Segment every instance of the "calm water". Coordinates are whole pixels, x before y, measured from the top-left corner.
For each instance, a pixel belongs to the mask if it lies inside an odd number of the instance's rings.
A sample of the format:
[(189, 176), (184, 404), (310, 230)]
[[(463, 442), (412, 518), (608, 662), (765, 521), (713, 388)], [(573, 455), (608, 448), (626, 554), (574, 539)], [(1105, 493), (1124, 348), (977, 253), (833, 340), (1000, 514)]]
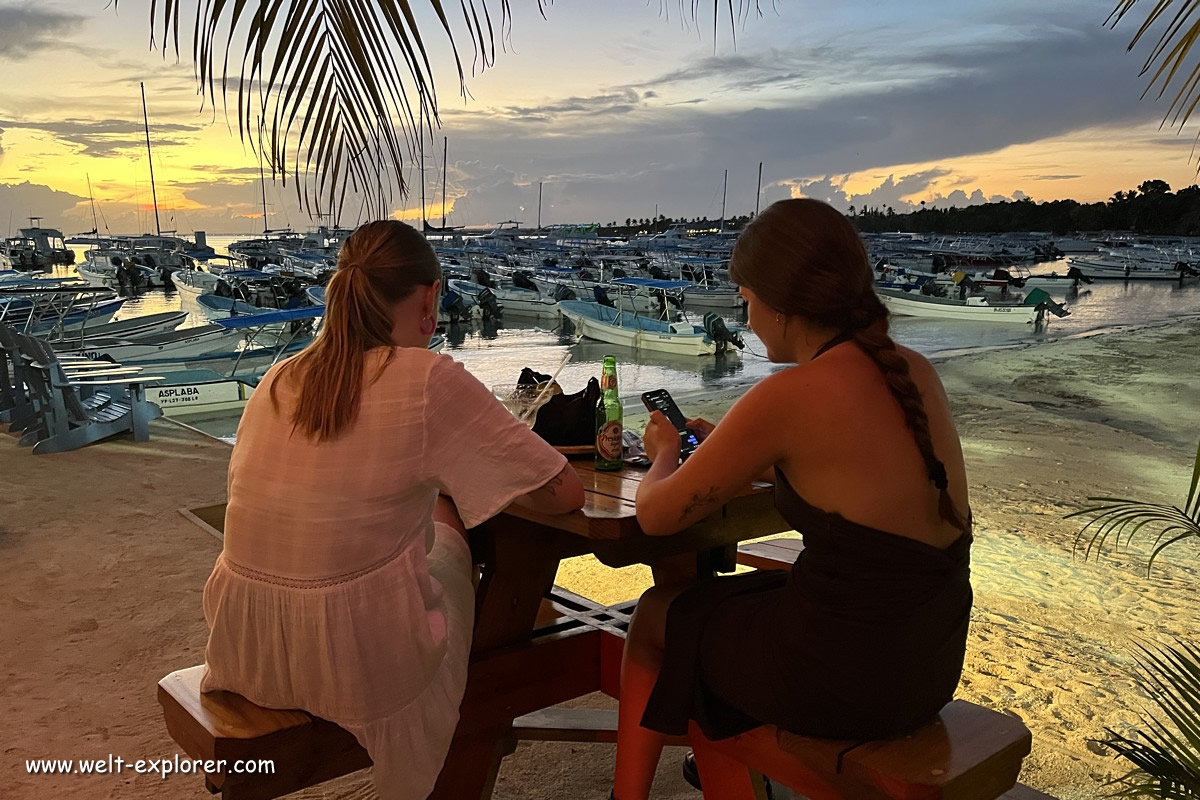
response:
[[(751, 383), (780, 367), (755, 354), (766, 354), (762, 344), (754, 334), (746, 334), (747, 348), (742, 354), (719, 357), (687, 357), (630, 350), (561, 334), (549, 319), (538, 326), (526, 321), (452, 326), (446, 332), (447, 352), (487, 385), (515, 382), (523, 366), (543, 372), (553, 372), (568, 352), (572, 357), (558, 379), (568, 393), (582, 388), (592, 375), (599, 375), (601, 358), (609, 352), (617, 354), (621, 391), (631, 405), (643, 391), (667, 387), (678, 400), (728, 386)], [(940, 321), (901, 317), (892, 319), (895, 340), (929, 356), (946, 356), (987, 349), (1030, 345), (1115, 327), (1156, 325), (1188, 318), (1200, 318), (1200, 285), (1193, 281), (1182, 287), (1172, 284), (1105, 282), (1085, 287), (1075, 296), (1052, 290), (1056, 300), (1066, 300), (1072, 314), (1064, 319), (1052, 318), (1043, 331), (1013, 324)], [(128, 300), (116, 318), (120, 319), (181, 308), (176, 294), (159, 290)], [(231, 436), (236, 429), (237, 416), (214, 419), (185, 420), (214, 435)], [(209, 242), (219, 253), (238, 237), (209, 236)], [(1065, 271), (1065, 265), (1046, 264), (1034, 271)], [(71, 268), (59, 268), (58, 274), (71, 274)], [(202, 324), (203, 320), (191, 319), (188, 324)], [(84, 248), (76, 248), (79, 261)]]

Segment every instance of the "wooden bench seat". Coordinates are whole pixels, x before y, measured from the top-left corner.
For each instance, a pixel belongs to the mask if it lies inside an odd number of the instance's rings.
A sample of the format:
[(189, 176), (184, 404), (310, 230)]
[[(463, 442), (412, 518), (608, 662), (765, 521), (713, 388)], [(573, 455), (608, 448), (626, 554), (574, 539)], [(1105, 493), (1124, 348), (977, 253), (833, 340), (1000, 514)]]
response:
[(726, 741), (710, 742), (693, 724), (690, 736), (706, 797), (722, 800), (757, 800), (757, 775), (765, 775), (813, 800), (994, 800), (1019, 797), (1017, 781), (1023, 759), (1030, 752), (1032, 737), (1026, 726), (1014, 718), (960, 700), (947, 704), (935, 722), (902, 739), (860, 743), (813, 739), (792, 735), (767, 725)]
[[(815, 800), (1037, 800), (1046, 796), (1015, 784), (1022, 760), (1030, 749), (1030, 734), (1018, 720), (957, 700), (944, 708), (939, 721), (904, 739), (882, 742), (855, 743), (797, 737), (766, 726), (723, 742), (708, 742), (694, 730), (690, 738), (703, 777), (710, 769), (713, 756), (742, 765), (745, 790), (752, 791), (753, 772), (765, 774)], [(301, 711), (265, 709), (229, 692), (200, 693), (201, 665), (173, 673), (160, 681), (158, 693), (169, 733), (191, 758), (210, 760), (267, 759), (275, 761), (275, 774), (238, 775), (228, 771), (207, 776), (208, 788), (228, 800), (268, 800), (371, 766), (369, 756), (346, 730)], [(616, 712), (607, 710), (553, 708), (529, 714), (514, 721), (513, 739), (615, 743)], [(740, 800), (720, 777), (709, 776), (715, 799)], [(689, 740), (674, 736), (668, 744), (685, 745)]]
[[(209, 790), (228, 800), (264, 800), (281, 796), (371, 766), (371, 759), (352, 735), (338, 726), (302, 711), (265, 709), (236, 694), (225, 692), (200, 693), (200, 682), (205, 668), (201, 665), (171, 673), (158, 683), (158, 697), (170, 735), (192, 759), (226, 761), (226, 771), (207, 774), (206, 780)], [(275, 774), (234, 774), (229, 766), (239, 759), (246, 760), (268, 759), (274, 762)]]
[(783, 537), (776, 537), (770, 539), (742, 544), (737, 551), (737, 563), (762, 570), (785, 570), (790, 568), (804, 548), (802, 539)]

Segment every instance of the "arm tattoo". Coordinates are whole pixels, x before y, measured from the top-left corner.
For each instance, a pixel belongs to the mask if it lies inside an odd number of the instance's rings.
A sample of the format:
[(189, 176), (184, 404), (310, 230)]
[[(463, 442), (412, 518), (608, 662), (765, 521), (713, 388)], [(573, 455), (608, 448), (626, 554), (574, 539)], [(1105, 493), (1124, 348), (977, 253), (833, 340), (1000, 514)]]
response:
[(556, 496), (557, 490), (562, 484), (563, 480), (561, 473), (543, 485), (543, 489), (551, 496)]
[(687, 518), (695, 511), (716, 503), (718, 496), (718, 487), (713, 486), (704, 493), (698, 492), (694, 493), (691, 499), (684, 508), (681, 514), (681, 521)]

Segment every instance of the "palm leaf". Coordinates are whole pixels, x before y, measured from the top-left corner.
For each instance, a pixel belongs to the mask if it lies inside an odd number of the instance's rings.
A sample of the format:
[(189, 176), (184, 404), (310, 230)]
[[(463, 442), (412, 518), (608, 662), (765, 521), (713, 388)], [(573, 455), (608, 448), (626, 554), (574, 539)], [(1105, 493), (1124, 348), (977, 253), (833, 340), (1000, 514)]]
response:
[[(1158, 528), (1147, 566), (1147, 575), (1151, 570), (1155, 559), (1168, 547), (1189, 538), (1200, 538), (1200, 447), (1198, 450), (1188, 494), (1182, 509), (1175, 506), (1156, 504), (1121, 498), (1101, 497), (1088, 497), (1089, 502), (1101, 504), (1069, 514), (1064, 518), (1091, 517), (1075, 537), (1074, 549), (1077, 553), (1085, 539), (1084, 559), (1090, 558), (1093, 551), (1100, 552), (1111, 538), (1118, 549), (1123, 537), (1127, 547), (1144, 530)], [(1171, 0), (1159, 0), (1165, 4)]]
[(1200, 800), (1200, 652), (1193, 646), (1181, 641), (1173, 647), (1160, 647), (1140, 643), (1135, 658), (1144, 677), (1145, 688), (1158, 709), (1158, 714), (1142, 713), (1143, 729), (1132, 738), (1108, 729), (1110, 738), (1101, 742), (1133, 766), (1129, 772), (1111, 782), (1117, 788), (1112, 796), (1133, 798), (1148, 797), (1181, 800)]
[[(1183, 126), (1188, 122), (1200, 101), (1200, 61), (1188, 69), (1187, 64), (1192, 49), (1200, 37), (1200, 0), (1156, 0), (1127, 47), (1131, 52), (1141, 41), (1151, 38), (1151, 30), (1162, 24), (1162, 30), (1147, 56), (1140, 72), (1142, 76), (1151, 75), (1143, 97), (1158, 87), (1157, 97), (1162, 97), (1170, 87), (1176, 86), (1176, 93), (1162, 123)], [(1120, 0), (1108, 19), (1107, 23), (1115, 28), (1138, 4), (1140, 0)]]
[[(364, 196), (372, 214), (382, 217), (391, 206), (394, 188), (404, 193), (404, 158), (414, 158), (418, 128), (439, 126), (437, 85), (426, 46), (433, 34), (444, 38), (453, 53), (460, 94), (466, 97), (466, 73), (445, 0), (420, 0), (438, 22), (421, 31), (410, 0), (194, 0), (196, 18), (191, 49), (198, 86), (205, 104), (227, 103), (235, 95), (239, 137), (257, 151), (260, 138), (252, 120), (263, 118), (262, 154), (274, 178), (294, 179), (298, 196), (309, 214), (339, 211), (350, 189)], [(497, 38), (505, 49), (511, 22), (510, 0), (459, 0), (463, 26), (472, 48), (472, 75), (495, 64)], [(151, 46), (180, 54), (179, 26), (185, 0), (150, 0)], [(723, 8), (732, 24), (759, 10), (755, 0), (708, 0), (677, 0), (681, 14), (694, 22), (711, 7), (715, 36)], [(542, 16), (553, 0), (524, 0), (536, 4)]]

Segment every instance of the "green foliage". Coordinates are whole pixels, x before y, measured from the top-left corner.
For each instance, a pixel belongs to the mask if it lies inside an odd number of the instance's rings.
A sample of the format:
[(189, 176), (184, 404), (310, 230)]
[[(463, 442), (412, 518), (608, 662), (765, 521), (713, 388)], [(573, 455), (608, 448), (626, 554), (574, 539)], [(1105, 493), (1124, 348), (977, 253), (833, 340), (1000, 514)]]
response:
[(1132, 770), (1112, 782), (1117, 789), (1112, 796), (1130, 798), (1167, 798), (1171, 800), (1200, 800), (1200, 651), (1183, 641), (1173, 647), (1138, 644), (1136, 658), (1144, 679), (1144, 685), (1158, 709), (1159, 714), (1142, 713), (1143, 730), (1129, 738), (1108, 728), (1110, 737), (1102, 743), (1134, 766)]
[(1109, 497), (1088, 497), (1089, 501), (1103, 504), (1070, 514), (1065, 518), (1092, 517), (1076, 536), (1076, 548), (1090, 534), (1084, 555), (1085, 559), (1091, 556), (1094, 549), (1098, 554), (1110, 537), (1114, 540), (1114, 547), (1120, 547), (1123, 536), (1127, 545), (1143, 531), (1158, 531), (1146, 569), (1149, 575), (1156, 557), (1168, 547), (1188, 538), (1200, 539), (1200, 448), (1198, 448), (1187, 498), (1182, 507)]
[(1169, 184), (1161, 180), (1146, 180), (1136, 189), (1116, 192), (1107, 202), (1085, 204), (1074, 200), (1061, 200), (1038, 203), (1028, 199), (955, 208), (924, 208), (912, 212), (890, 215), (887, 208), (861, 208), (852, 218), (863, 232), (907, 231), (933, 233), (988, 233), (1046, 231), (1061, 235), (1076, 232), (1111, 230), (1128, 230), (1150, 235), (1200, 235), (1200, 186), (1192, 185), (1172, 194)]

